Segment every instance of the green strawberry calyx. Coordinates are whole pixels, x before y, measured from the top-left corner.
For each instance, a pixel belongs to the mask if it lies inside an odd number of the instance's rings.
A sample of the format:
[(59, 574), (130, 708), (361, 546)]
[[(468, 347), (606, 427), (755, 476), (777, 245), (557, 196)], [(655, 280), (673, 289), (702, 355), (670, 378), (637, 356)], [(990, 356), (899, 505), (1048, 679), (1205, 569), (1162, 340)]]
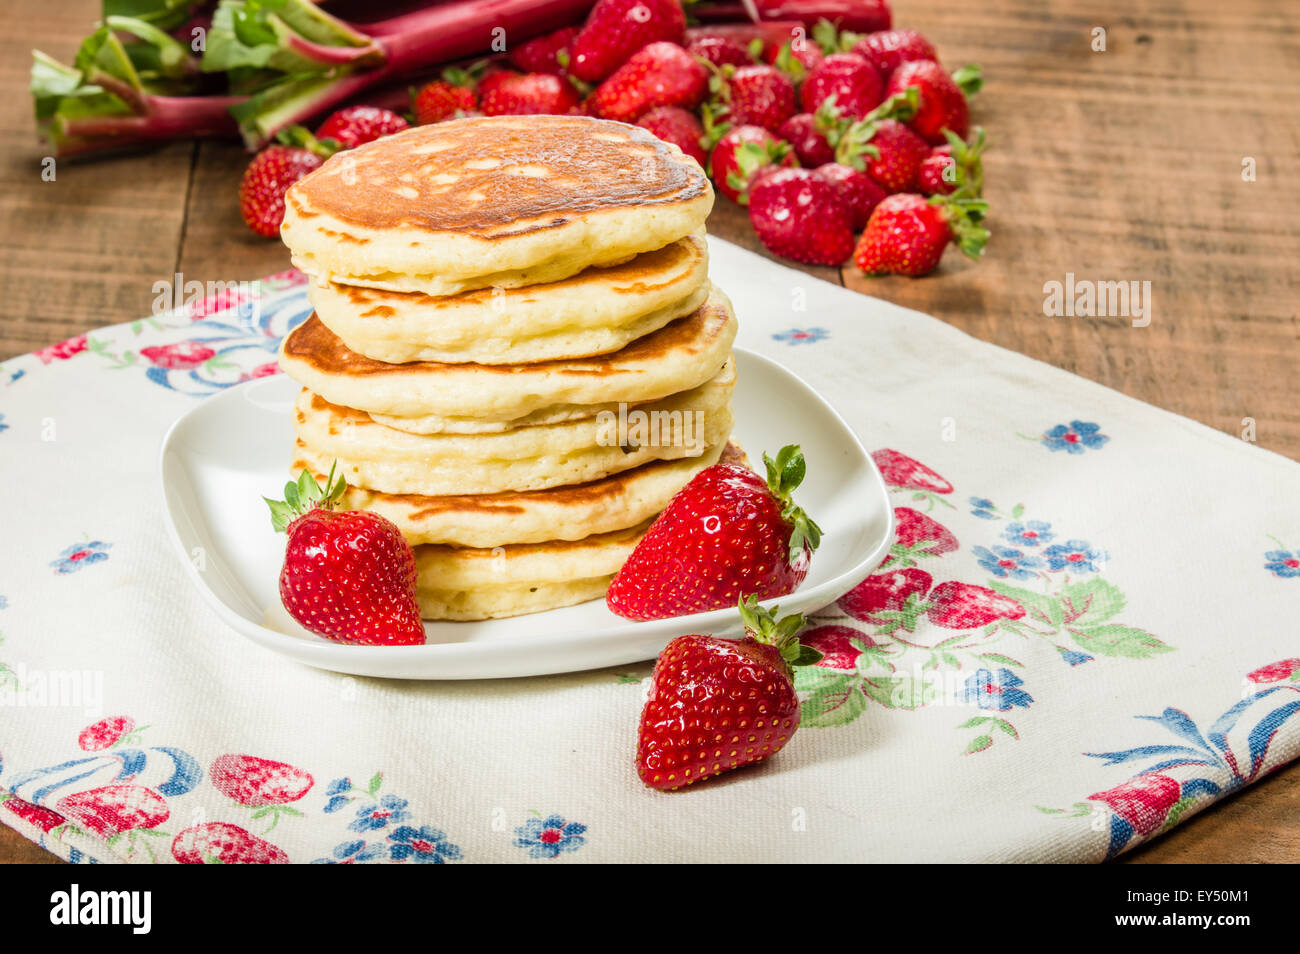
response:
[(323, 159), (327, 159), (344, 147), (340, 142), (330, 137), (318, 139), (305, 127), (298, 125), (291, 125), (279, 131), (275, 137), (276, 142), (282, 145), (305, 149)]
[(952, 74), (952, 79), (965, 95), (969, 96), (980, 91), (983, 85), (983, 79), (982, 68), (977, 64), (969, 64), (959, 69)]
[(861, 171), (865, 170), (864, 156), (875, 160), (880, 157), (879, 149), (871, 142), (883, 121), (890, 119), (905, 123), (914, 117), (919, 103), (919, 92), (916, 87), (910, 87), (903, 91), (892, 95), (861, 119), (856, 121), (842, 115), (832, 95), (825, 100), (815, 115), (815, 123), (833, 149), (836, 161)]
[(332, 464), (324, 489), (309, 471), (304, 469), (296, 481), (290, 481), (285, 486), (283, 500), (264, 499), (270, 509), (274, 529), (278, 532), (285, 532), (290, 523), (314, 509), (332, 510), (337, 505), (346, 489), (346, 481), (342, 475), (335, 476), (336, 464)]
[(981, 257), (990, 235), (983, 223), (989, 208), (988, 203), (982, 199), (961, 195), (960, 191), (949, 196), (938, 195), (930, 197), (928, 204), (939, 207), (946, 219), (952, 234), (952, 242), (967, 257), (977, 260)]
[(792, 563), (801, 555), (805, 544), (812, 550), (816, 550), (822, 535), (821, 529), (793, 500), (791, 495), (803, 480), (806, 472), (806, 464), (799, 445), (787, 445), (780, 450), (775, 459), (764, 453), (763, 460), (766, 467), (768, 487), (782, 505), (782, 516), (793, 528), (790, 539), (789, 558)]
[(971, 141), (964, 141), (950, 129), (945, 128), (943, 132), (950, 148), (953, 161), (951, 167), (952, 181), (957, 187), (952, 195), (956, 197), (978, 198), (982, 195), (983, 183), (983, 169), (982, 162), (986, 141), (986, 133), (982, 127), (975, 127)]
[(735, 151), (734, 160), (737, 168), (727, 174), (727, 184), (737, 192), (737, 203), (744, 206), (749, 203), (748, 186), (753, 176), (760, 168), (770, 165), (779, 165), (790, 151), (789, 143), (775, 142), (764, 145), (750, 142), (740, 143)]
[(737, 607), (748, 635), (758, 642), (775, 647), (789, 668), (816, 664), (824, 655), (817, 650), (800, 642), (797, 636), (806, 623), (802, 614), (796, 613), (778, 618), (779, 606), (774, 606), (769, 610), (759, 605), (756, 594), (740, 598)]

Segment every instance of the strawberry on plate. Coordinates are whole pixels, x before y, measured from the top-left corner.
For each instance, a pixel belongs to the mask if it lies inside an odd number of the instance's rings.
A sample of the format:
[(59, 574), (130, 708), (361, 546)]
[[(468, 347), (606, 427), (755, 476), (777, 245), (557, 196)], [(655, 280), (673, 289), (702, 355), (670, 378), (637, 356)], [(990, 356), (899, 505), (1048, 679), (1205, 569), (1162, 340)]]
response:
[(840, 265), (851, 255), (854, 242), (854, 211), (844, 186), (827, 175), (804, 169), (779, 169), (755, 178), (749, 188), (749, 213), (751, 225), (764, 245), (777, 255), (806, 263), (831, 266)]
[(598, 83), (606, 79), (638, 51), (661, 40), (680, 45), (685, 40), (686, 17), (680, 0), (598, 0), (580, 31), (569, 43), (569, 71), (580, 80), (590, 83)]
[(599, 86), (590, 97), (591, 109), (602, 118), (632, 122), (651, 109), (661, 106), (677, 106), (690, 110), (698, 106), (708, 91), (709, 69), (676, 44), (664, 41), (649, 44), (634, 54)]
[(778, 620), (752, 597), (738, 601), (747, 634), (738, 641), (697, 634), (677, 637), (659, 655), (639, 724), (636, 767), (643, 784), (658, 791), (672, 791), (735, 768), (760, 762), (776, 754), (788, 743), (800, 724), (800, 705), (792, 680), (792, 667), (817, 663), (823, 654), (800, 643), (797, 635), (805, 622), (798, 613)]
[(290, 615), (309, 631), (336, 641), (367, 645), (420, 645), (426, 640), (415, 596), (416, 569), (413, 551), (396, 526), (382, 516), (364, 511), (338, 511), (334, 508), (347, 487), (332, 467), (324, 490), (305, 469), (297, 481), (286, 484), (284, 501), (265, 500), (271, 511), (274, 529), (289, 536), (279, 583), (282, 602)]
[(316, 131), (317, 139), (333, 139), (345, 148), (352, 148), (409, 128), (409, 123), (401, 116), (387, 109), (365, 105), (354, 105), (339, 110), (331, 114)]
[(925, 197), (913, 194), (891, 195), (880, 203), (872, 214), (854, 252), (854, 262), (865, 275), (896, 274), (915, 277), (927, 274), (935, 269), (948, 245), (955, 244), (968, 258), (979, 259), (990, 234), (982, 224), (988, 205), (983, 200), (941, 196)]
[(647, 620), (682, 616), (728, 607), (742, 596), (755, 595), (762, 601), (793, 593), (807, 575), (811, 556), (820, 541), (821, 529), (790, 498), (805, 476), (806, 463), (797, 444), (783, 447), (774, 460), (765, 454), (767, 480), (741, 465), (718, 463), (698, 473), (672, 500), (650, 527), (611, 584), (606, 601), (611, 611), (628, 619)]

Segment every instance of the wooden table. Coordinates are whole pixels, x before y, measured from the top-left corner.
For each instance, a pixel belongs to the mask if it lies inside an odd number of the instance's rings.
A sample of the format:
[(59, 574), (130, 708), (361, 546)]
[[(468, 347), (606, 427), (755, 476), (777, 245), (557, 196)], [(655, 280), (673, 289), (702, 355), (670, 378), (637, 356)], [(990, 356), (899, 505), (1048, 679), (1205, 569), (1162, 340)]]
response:
[[(1297, 173), (1300, 85), (1295, 56), (1300, 29), (1284, 3), (1245, 0), (1228, 6), (1209, 0), (895, 0), (896, 22), (922, 30), (935, 41), (949, 66), (979, 61), (989, 79), (975, 106), (975, 119), (990, 131), (987, 177), (994, 235), (984, 261), (975, 266), (951, 251), (938, 275), (925, 279), (865, 279), (850, 270), (810, 269), (814, 274), (940, 317), (975, 336), (1017, 350), (1235, 435), (1251, 417), (1260, 446), (1300, 460), (1300, 322), (1295, 309), (1300, 293), (1300, 177)], [(29, 351), (96, 327), (148, 313), (158, 279), (249, 280), (288, 266), (286, 250), (247, 231), (237, 215), (236, 187), (246, 159), (237, 145), (180, 143), (130, 158), (58, 165), (55, 182), (42, 182), (25, 89), (31, 46), (67, 60), (97, 14), (94, 0), (7, 0), (0, 30), (0, 141), (5, 142), (0, 178), (0, 359)], [(1127, 857), (1136, 862), (1300, 861), (1300, 767), (1298, 762)], [(1098, 280), (1151, 281), (1153, 304), (1151, 325), (1135, 329), (1128, 318), (1046, 318), (1043, 285), (1068, 274)], [(755, 248), (743, 211), (721, 200), (709, 229), (733, 241)], [(54, 860), (7, 829), (0, 828), (0, 862)], [(1095, 27), (1106, 29), (1106, 52), (1091, 50)], [(1243, 159), (1254, 159), (1255, 181), (1243, 181)]]

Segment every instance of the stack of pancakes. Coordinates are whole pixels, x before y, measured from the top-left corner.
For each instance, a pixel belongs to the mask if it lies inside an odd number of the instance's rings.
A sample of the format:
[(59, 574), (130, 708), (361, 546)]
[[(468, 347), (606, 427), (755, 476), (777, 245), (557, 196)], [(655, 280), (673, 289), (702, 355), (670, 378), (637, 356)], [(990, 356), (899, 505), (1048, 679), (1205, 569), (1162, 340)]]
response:
[(714, 201), (710, 184), (696, 162), (638, 127), (577, 116), (466, 118), (411, 130), (336, 155), (288, 191), (282, 235), (295, 265), (307, 273), (314, 315), (285, 338), (279, 359), (283, 370), (304, 387), (297, 404), (295, 473), (305, 467), (322, 479), (335, 463), (349, 485), (344, 504), (389, 517), (416, 549), (420, 611), (429, 619), (480, 619), (532, 612), (600, 597), (653, 518), (692, 477), (728, 452), (735, 369), (730, 353), (737, 326), (729, 300), (709, 283), (703, 223)]

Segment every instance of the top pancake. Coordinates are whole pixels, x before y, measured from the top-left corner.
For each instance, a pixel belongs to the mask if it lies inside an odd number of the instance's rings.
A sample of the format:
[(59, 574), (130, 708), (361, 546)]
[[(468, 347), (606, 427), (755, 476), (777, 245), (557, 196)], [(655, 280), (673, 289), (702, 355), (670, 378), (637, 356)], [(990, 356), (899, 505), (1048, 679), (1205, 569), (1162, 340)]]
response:
[(699, 165), (676, 148), (639, 127), (581, 116), (472, 117), (414, 128), (335, 155), (288, 191), (281, 234), (295, 265), (322, 282), (449, 296), (472, 288), (509, 287), (558, 281), (593, 265), (620, 262), (675, 241), (701, 227), (711, 208), (714, 192)]

